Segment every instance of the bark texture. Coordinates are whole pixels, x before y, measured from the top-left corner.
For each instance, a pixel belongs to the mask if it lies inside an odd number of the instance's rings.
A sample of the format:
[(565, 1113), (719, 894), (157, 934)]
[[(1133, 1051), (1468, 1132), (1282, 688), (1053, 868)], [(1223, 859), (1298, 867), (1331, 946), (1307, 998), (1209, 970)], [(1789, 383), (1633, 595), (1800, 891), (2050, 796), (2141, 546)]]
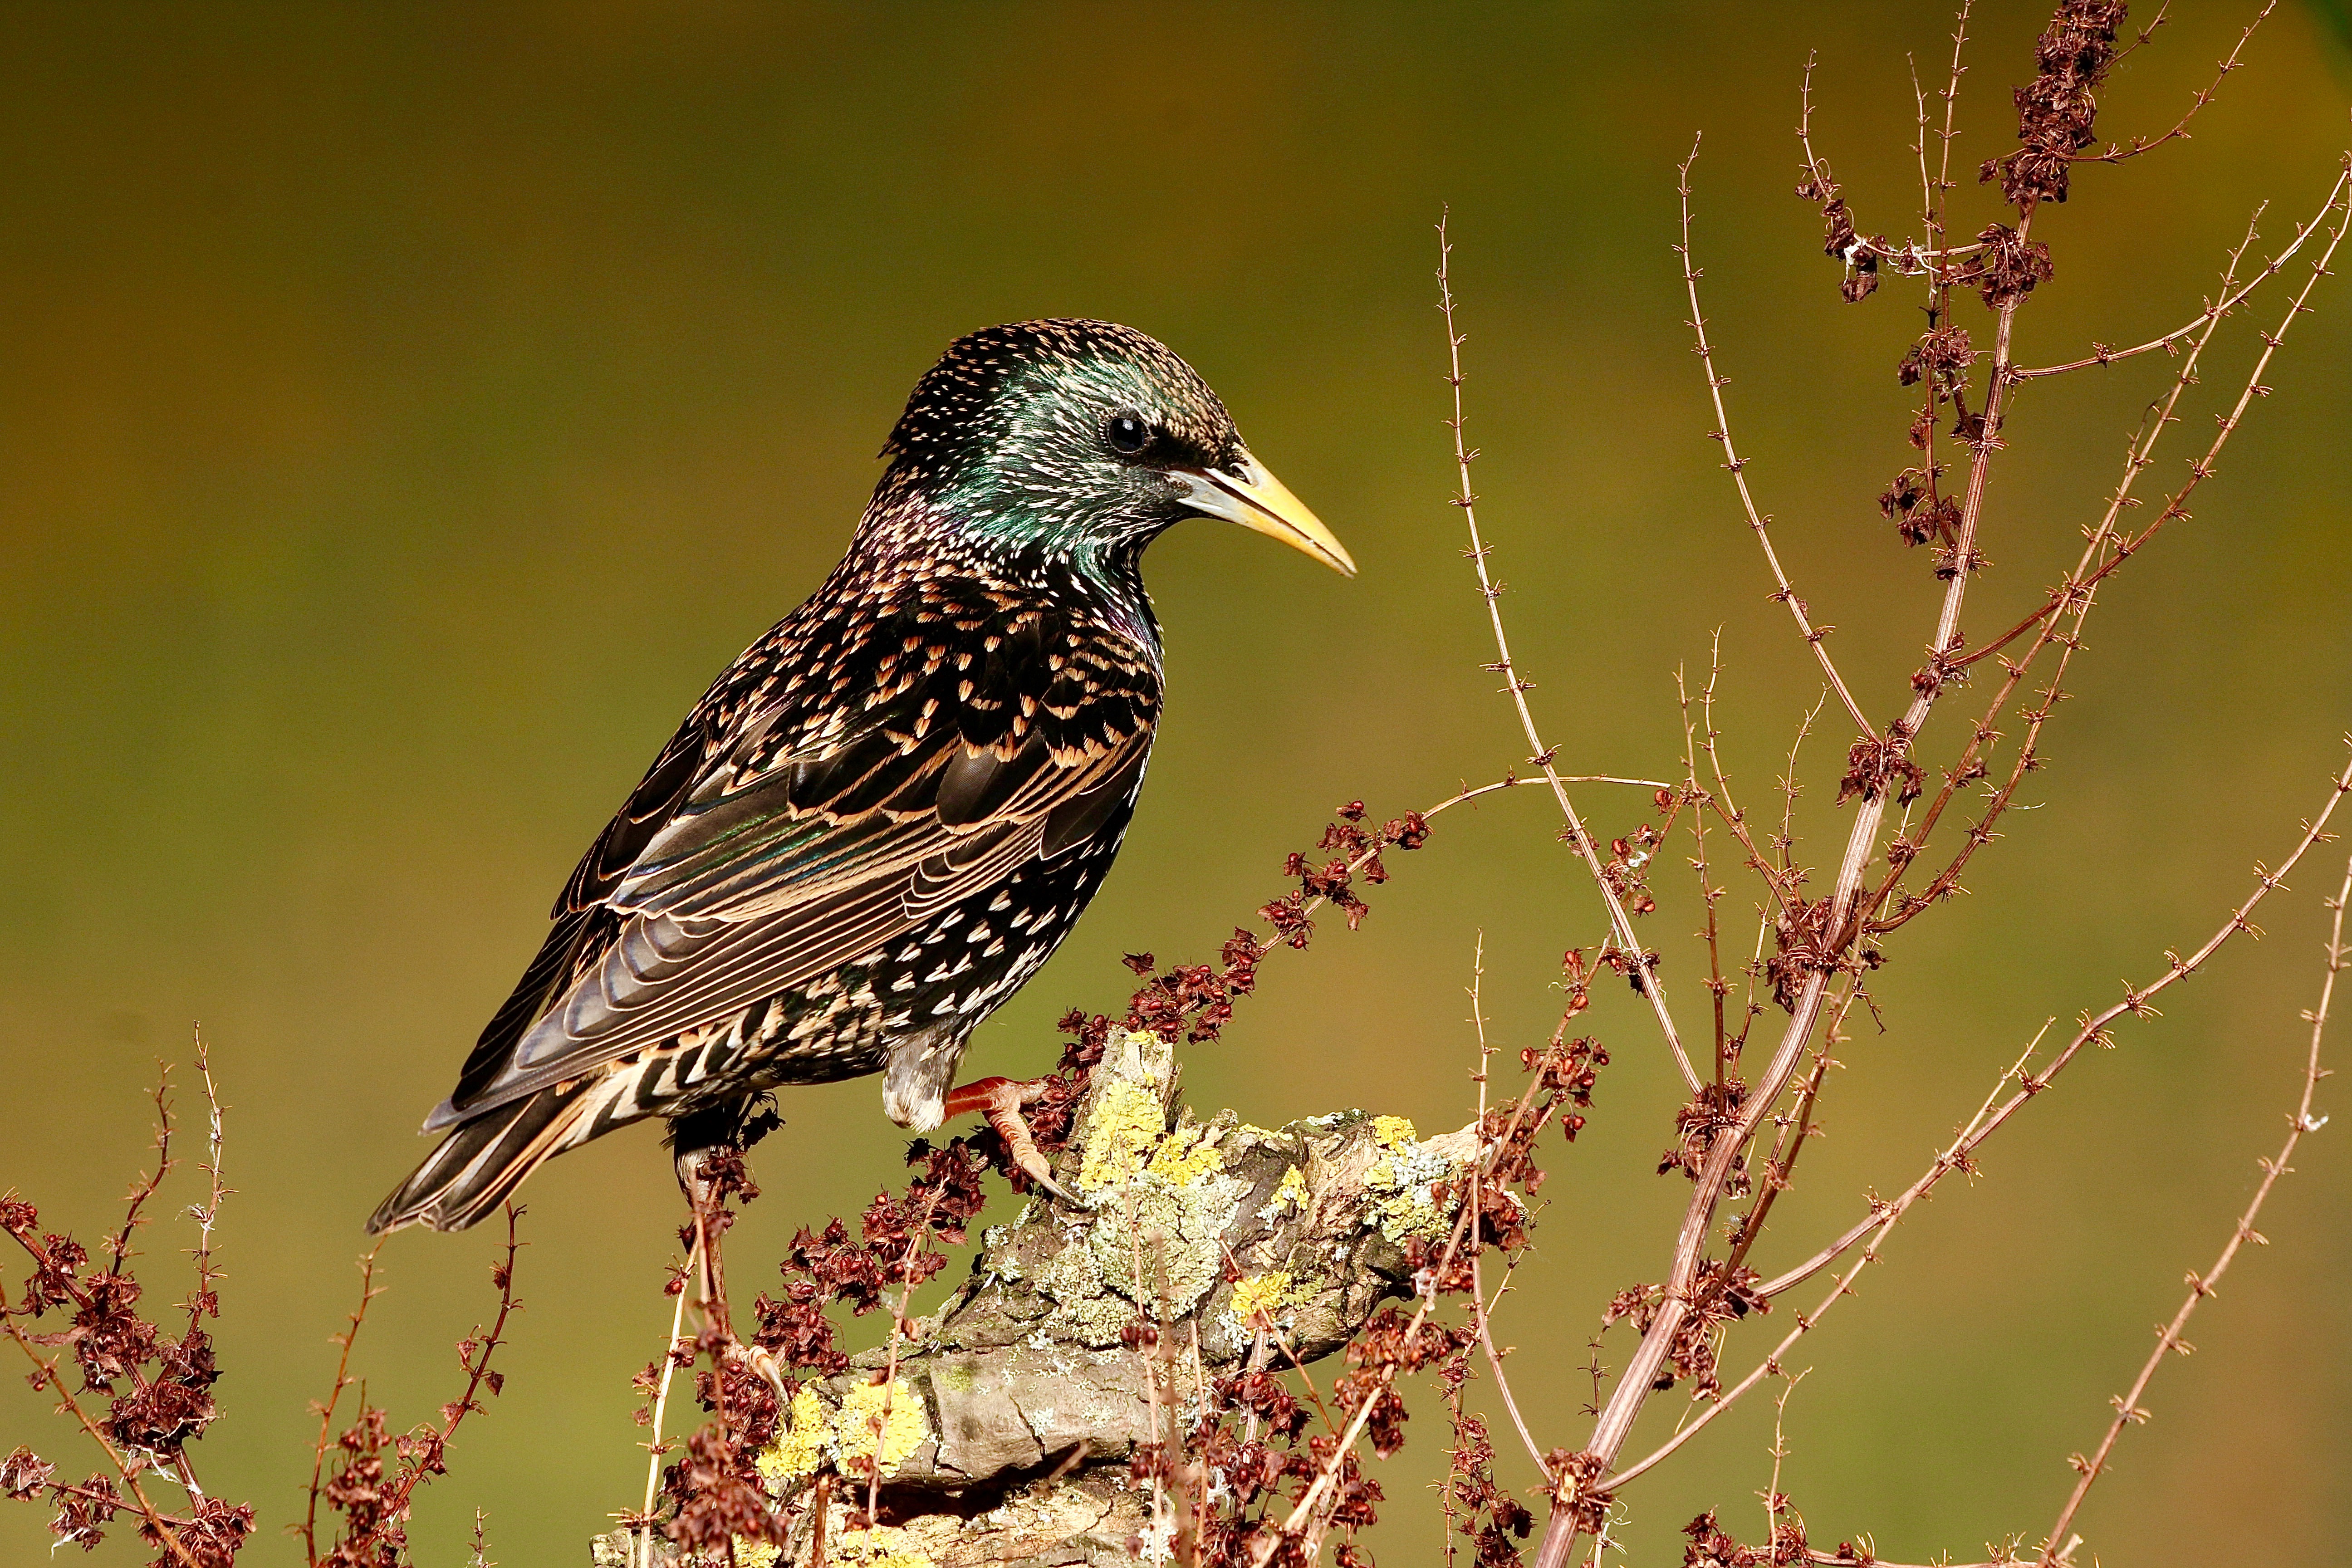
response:
[[(1128, 1463), (1140, 1444), (1181, 1441), (1209, 1385), (1246, 1361), (1271, 1367), (1314, 1361), (1339, 1350), (1385, 1300), (1412, 1293), (1406, 1250), (1415, 1239), (1441, 1240), (1454, 1216), (1435, 1188), (1457, 1176), (1475, 1148), (1470, 1127), (1423, 1142), (1404, 1120), (1347, 1110), (1262, 1130), (1224, 1112), (1203, 1123), (1180, 1105), (1171, 1048), (1149, 1033), (1120, 1036), (1096, 1073), (1055, 1176), (1087, 1200), (1084, 1209), (1033, 1197), (1011, 1224), (988, 1229), (967, 1280), (899, 1346), (892, 1379), (887, 1349), (861, 1354), (851, 1372), (797, 1393), (785, 1436), (761, 1459), (773, 1492), (802, 1517), (790, 1550), (746, 1549), (743, 1568), (814, 1561), (815, 1490), (825, 1480), (824, 1561), (848, 1568), (1048, 1568), (1164, 1560), (1167, 1521), (1152, 1519), (1150, 1491), (1130, 1482)], [(649, 1568), (679, 1561), (617, 1531), (593, 1542), (596, 1568)], [(847, 1529), (867, 1489), (844, 1479), (878, 1448), (883, 1478), (876, 1528)], [(1159, 1330), (1156, 1347), (1130, 1348), (1145, 1326)]]

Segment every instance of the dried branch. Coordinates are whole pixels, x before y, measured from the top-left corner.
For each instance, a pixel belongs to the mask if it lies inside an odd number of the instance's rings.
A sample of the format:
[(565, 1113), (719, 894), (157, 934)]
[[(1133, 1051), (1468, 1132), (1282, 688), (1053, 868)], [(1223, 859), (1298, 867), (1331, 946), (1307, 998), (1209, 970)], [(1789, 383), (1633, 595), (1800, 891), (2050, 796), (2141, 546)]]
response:
[[(1622, 1448), (1689, 1310), (1716, 1204), (1741, 1150), (1789, 1085), (1817, 1021), (1832, 964), (1810, 972), (1794, 999), (1790, 1018), (1769, 1064), (1750, 1090), (1734, 1124), (1714, 1138), (1675, 1243), (1672, 1268), (1659, 1310), (1622, 1373), (1585, 1448), (1589, 1462), (1555, 1491), (1555, 1508), (1537, 1568), (1561, 1568), (1572, 1552), (1581, 1520), (1591, 1516), (1591, 1487)], [(1999, 306), (1993, 368), (1987, 395), (1983, 437), (1976, 443), (1958, 535), (1958, 558), (1971, 562), (1990, 463), (1997, 440), (2014, 312), (2021, 295)], [(1835, 934), (1847, 929), (1891, 795), (1883, 789), (1866, 793), (1857, 810), (1826, 910), (1825, 930)], [(1933, 647), (1947, 650), (1956, 647), (1958, 619), (1971, 574), (1963, 568), (1947, 583)], [(1931, 709), (1936, 693), (1918, 691), (1906, 715), (1888, 732), (1906, 745)]]
[(1716, 373), (1696, 285), (1703, 273), (1692, 261), (1689, 171), (1698, 155), (1699, 142), (1695, 139), (1689, 154), (1678, 167), (1678, 191), (1681, 206), (1681, 242), (1673, 247), (1683, 259), (1683, 276), (1692, 313), (1687, 323), (1693, 330), (1717, 423), (1709, 437), (1723, 446), (1725, 460), (1721, 466), (1730, 473), (1748, 523), (1762, 549), (1777, 586), (1773, 597), (1786, 605), (1803, 640), (1811, 648), (1824, 675), (1862, 734), (1872, 735), (1876, 731), (1853, 696), (1823, 642), (1832, 627), (1812, 624), (1805, 602), (1797, 595), (1780, 562), (1769, 533), (1769, 521), (1756, 506), (1745, 473), (1746, 460), (1738, 456), (1721, 392), (1729, 379)]
[[(1656, 1467), (1767, 1375), (1777, 1375), (1782, 1357), (1850, 1288), (1861, 1270), (1878, 1259), (1881, 1243), (1915, 1204), (1954, 1171), (1971, 1172), (1975, 1151), (2055, 1079), (2087, 1045), (2108, 1042), (2107, 1027), (2126, 1015), (2153, 1016), (2152, 999), (2200, 969), (2233, 935), (2252, 930), (2251, 915), (2314, 845), (2331, 838), (2326, 826), (2347, 793), (2352, 793), (2352, 762), (2333, 781), (2322, 807), (2275, 873), (2256, 866), (2256, 887), (2202, 945), (2186, 958), (2169, 952), (2167, 971), (2145, 987), (2126, 989), (2125, 998), (2089, 1016), (2068, 1042), (2038, 1074), (2026, 1069), (2040, 1038), (1999, 1080), (1993, 1092), (1923, 1174), (1894, 1200), (1873, 1203), (1869, 1215), (1805, 1261), (1756, 1288), (1766, 1300), (1779, 1296), (1828, 1268), (1867, 1238), (1869, 1245), (1810, 1314), (1799, 1314), (1795, 1326), (1760, 1363), (1653, 1452), (1608, 1478), (1601, 1486), (1611, 1491)], [(2020, 1086), (2007, 1100), (1999, 1100), (2000, 1089), (2013, 1080)]]
[[(2140, 549), (2169, 521), (2189, 519), (2184, 503), (2202, 481), (2216, 471), (2216, 460), (2255, 395), (2268, 395), (2270, 389), (2261, 379), (2297, 315), (2309, 313), (2307, 300), (2320, 279), (2330, 275), (2329, 265), (2352, 221), (2352, 154), (2348, 154), (2321, 218), (2331, 209), (2348, 215), (2329, 232), (2329, 241), (2273, 332), (2260, 333), (2263, 346), (2230, 413), (2221, 416), (2218, 432), (2202, 457), (2190, 462), (2190, 478), (2168, 499), (2158, 516), (2137, 532), (2115, 538), (2109, 556), (2087, 574), (2079, 569), (2054, 598), (2061, 601), (2104, 580)], [(2053, 606), (2045, 605), (2010, 633), (1959, 663), (1963, 667), (2004, 644), (2026, 626), (2053, 613)], [(2149, 442), (2168, 420), (2170, 401), (2167, 401), (2168, 419), (2156, 421)], [(2210, 336), (2210, 330), (2199, 339), (2200, 346)]]
[[(2253, 32), (2275, 7), (2277, 0), (2267, 0), (2253, 20), (2245, 26), (2228, 57), (2221, 61), (2211, 83), (2195, 92), (2191, 104), (2174, 126), (2154, 138), (2135, 136), (2126, 146), (2110, 143), (2105, 151), (2097, 153), (2077, 152), (2071, 156), (2075, 163), (2118, 163), (2176, 140), (2188, 139), (2188, 126), (2196, 114), (2212, 100), (2227, 75), (2241, 68), (2240, 56)], [(2145, 41), (2165, 19), (2162, 11), (2129, 48), (2117, 56), (2117, 60)]]
[(2328, 1118), (2313, 1116), (2313, 1102), (2320, 1079), (2329, 1075), (2320, 1066), (2323, 1039), (2336, 977), (2347, 964), (2343, 935), (2346, 905), (2352, 900), (2352, 863), (2347, 863), (2346, 876), (2336, 896), (2324, 906), (2332, 912), (2322, 988), (2316, 1007), (2301, 1015), (2312, 1026), (2297, 1106), (2288, 1119), (2290, 1127), (2277, 1156), (2258, 1161), (2263, 1176), (2213, 1265), (2202, 1274), (2188, 1274), (2189, 1292), (2169, 1322), (2159, 1328), (2158, 1344), (2142, 1365), (2129, 1390), (2116, 1401), (2116, 1413), (2089, 1459), (2075, 1454), (2071, 1459), (2080, 1475), (2049, 1534), (2040, 1560), (2044, 1565), (2056, 1564), (2058, 1542), (2064, 1538), (2091, 1487), (2106, 1468), (2108, 1458), (2126, 1425), (2148, 1418), (2141, 1399), (2168, 1352), (2187, 1355), (2192, 1350), (2180, 1334), (2200, 1301), (2210, 1296), (2245, 1243), (2267, 1244), (2252, 1226), (2278, 1178), (2292, 1169), (2289, 1163), (2303, 1136), (2325, 1126)]
[(336, 1369), (327, 1399), (310, 1403), (319, 1415), (320, 1424), (313, 1448), (313, 1467), (307, 1492), (307, 1505), (301, 1531), (306, 1564), (321, 1561), (317, 1543), (318, 1510), (325, 1483), (327, 1458), (333, 1430), (332, 1419), (342, 1392), (356, 1382), (350, 1370), (353, 1345), (370, 1304), (383, 1289), (373, 1282), (377, 1247), (372, 1247), (357, 1264), (363, 1282), (359, 1303), (348, 1316), (346, 1329), (329, 1338), (339, 1349)]
[[(1474, 1249), (1471, 1258), (1473, 1290), (1473, 1322), (1497, 1392), (1529, 1456), (1540, 1470), (1546, 1458), (1519, 1408), (1503, 1365), (1503, 1353), (1496, 1348), (1492, 1332), (1492, 1302), (1486, 1297), (1480, 1257)], [(1484, 1129), (1488, 1112), (1489, 1068), (1494, 1051), (1488, 1040), (1483, 1009), (1483, 931), (1479, 931), (1474, 954), (1474, 980), (1468, 991), (1478, 1050), (1477, 1086), (1477, 1126)], [(1470, 1226), (1474, 1233), (1479, 1222), (1479, 1188), (1474, 1184), (1469, 1191)]]
[(2341, 174), (2317, 214), (2298, 227), (2293, 240), (2246, 283), (2231, 291), (2226, 288), (2219, 302), (2210, 302), (2199, 315), (2179, 328), (2130, 348), (2114, 349), (2095, 343), (2093, 354), (2081, 359), (2045, 366), (2015, 368), (2010, 377), (2019, 382), (2050, 377), (2096, 366), (2104, 366), (2175, 343), (2242, 304), (2265, 282), (2277, 274), (2319, 227), (2342, 195), (2345, 179)]
[(1507, 687), (1531, 752), (1529, 762), (1542, 772), (1568, 824), (1569, 832), (1609, 910), (1613, 933), (1628, 970), (1651, 1005), (1660, 1029), (1687, 1086), (1696, 1093), (1701, 1082), (1683, 1045), (1654, 967), (1633, 927), (1630, 915), (1610, 882), (1593, 844), (1554, 766), (1557, 749), (1544, 744), (1524, 694), (1532, 685), (1519, 675), (1511, 657), (1498, 604), (1501, 587), (1491, 580), (1486, 563), (1489, 548), (1481, 538), (1475, 514), (1476, 497), (1470, 485), (1470, 466), (1477, 454), (1465, 446), (1460, 348), (1466, 340), (1455, 326), (1455, 302), (1450, 288), (1450, 241), (1445, 216), (1438, 223), (1440, 308), (1445, 321), (1454, 414), (1447, 423), (1453, 436), (1459, 489), (1452, 502), (1461, 510), (1471, 540), (1467, 554), (1474, 563), (1498, 652), (1498, 662), (1491, 668), (1506, 675)]

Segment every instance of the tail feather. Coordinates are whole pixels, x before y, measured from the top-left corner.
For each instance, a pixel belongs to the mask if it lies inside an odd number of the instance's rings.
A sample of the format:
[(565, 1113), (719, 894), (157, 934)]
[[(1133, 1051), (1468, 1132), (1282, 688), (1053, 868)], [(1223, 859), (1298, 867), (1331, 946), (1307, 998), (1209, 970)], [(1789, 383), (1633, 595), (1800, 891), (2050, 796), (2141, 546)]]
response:
[(552, 1087), (460, 1124), (375, 1211), (365, 1228), (375, 1234), (420, 1223), (436, 1231), (458, 1231), (471, 1226), (497, 1208), (540, 1163), (578, 1142), (607, 1100), (610, 1085), (594, 1079)]

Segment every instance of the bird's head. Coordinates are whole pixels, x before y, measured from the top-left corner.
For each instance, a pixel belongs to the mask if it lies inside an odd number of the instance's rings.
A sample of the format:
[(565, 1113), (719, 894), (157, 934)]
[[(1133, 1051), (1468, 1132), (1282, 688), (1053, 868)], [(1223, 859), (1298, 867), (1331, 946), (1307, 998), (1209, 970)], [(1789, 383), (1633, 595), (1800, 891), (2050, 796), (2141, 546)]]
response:
[(1240, 523), (1282, 541), (1350, 576), (1355, 563), (1329, 531), (1248, 452), (1221, 399), (1184, 361), (1151, 337), (1123, 325), (1084, 320), (1042, 320), (990, 328), (958, 339), (919, 381), (883, 453), (892, 465), (877, 500), (893, 495), (919, 503), (933, 526), (954, 528), (982, 545), (1031, 549), (1074, 557), (1130, 552), (1187, 517), (1209, 516)]

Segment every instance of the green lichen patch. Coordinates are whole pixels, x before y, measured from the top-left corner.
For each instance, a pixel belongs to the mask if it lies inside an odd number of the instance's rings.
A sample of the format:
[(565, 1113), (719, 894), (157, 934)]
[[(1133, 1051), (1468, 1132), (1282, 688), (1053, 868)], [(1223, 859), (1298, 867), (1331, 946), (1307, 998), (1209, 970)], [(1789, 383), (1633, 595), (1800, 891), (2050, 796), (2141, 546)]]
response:
[(1194, 1186), (1223, 1167), (1223, 1156), (1216, 1146), (1205, 1141), (1202, 1129), (1187, 1125), (1178, 1128), (1154, 1149), (1145, 1168), (1145, 1173), (1173, 1187)]
[(881, 1473), (886, 1477), (932, 1436), (919, 1395), (902, 1380), (884, 1384), (859, 1384), (849, 1389), (835, 1422), (835, 1458), (845, 1461), (873, 1455)]
[[(1206, 1128), (1188, 1118), (1171, 1130), (1166, 1108), (1174, 1068), (1171, 1047), (1148, 1032), (1129, 1031), (1112, 1040), (1074, 1140), (1078, 1161), (1074, 1183), (1088, 1202), (1090, 1213), (1057, 1216), (1051, 1250), (1030, 1254), (1028, 1282), (1052, 1307), (1041, 1331), (1093, 1348), (1112, 1346), (1137, 1315), (1178, 1317), (1191, 1311), (1221, 1282), (1221, 1240), (1251, 1185), (1228, 1171), (1224, 1146), (1237, 1124), (1228, 1117)], [(1003, 1277), (1013, 1279), (1019, 1264), (1008, 1264)]]
[(771, 1486), (798, 1480), (815, 1473), (827, 1456), (832, 1439), (830, 1414), (813, 1385), (803, 1385), (796, 1393), (778, 1439), (756, 1458), (758, 1472)]
[(1374, 1118), (1375, 1133), (1388, 1151), (1366, 1173), (1365, 1185), (1382, 1236), (1402, 1248), (1413, 1239), (1437, 1240), (1450, 1229), (1452, 1215), (1435, 1202), (1432, 1188), (1457, 1174), (1456, 1163), (1433, 1146), (1413, 1140), (1412, 1122), (1402, 1118)]

